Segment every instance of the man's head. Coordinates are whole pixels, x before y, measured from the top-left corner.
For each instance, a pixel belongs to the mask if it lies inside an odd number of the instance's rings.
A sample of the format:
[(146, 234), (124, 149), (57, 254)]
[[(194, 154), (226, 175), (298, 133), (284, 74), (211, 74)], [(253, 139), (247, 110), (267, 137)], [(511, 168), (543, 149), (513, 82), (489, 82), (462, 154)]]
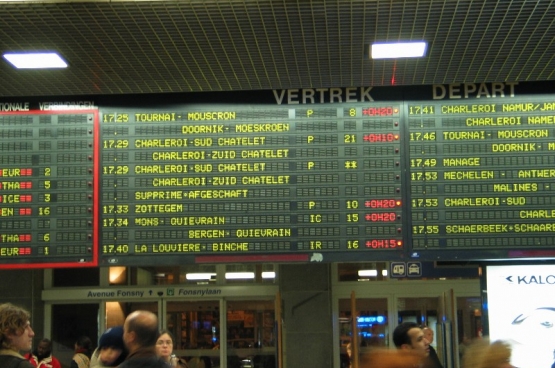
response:
[(36, 354), (39, 361), (43, 360), (45, 358), (49, 357), (51, 354), (51, 342), (49, 339), (45, 338), (38, 343), (36, 351)]
[(124, 331), (123, 340), (130, 354), (134, 352), (140, 348), (151, 347), (154, 349), (158, 336), (158, 320), (156, 315), (148, 311), (135, 311), (126, 318), (124, 325)]
[(422, 328), (424, 335), (427, 341), (428, 339), (429, 344), (432, 344), (434, 339), (434, 334), (433, 330), (429, 327), (428, 328), (427, 326)]
[(30, 314), (24, 309), (9, 303), (0, 304), (0, 344), (2, 348), (9, 349), (19, 352), (20, 351), (27, 351), (31, 350), (34, 333), (30, 325)]
[(417, 353), (423, 357), (429, 356), (429, 342), (424, 336), (423, 330), (414, 322), (404, 322), (397, 326), (393, 332), (393, 340), (396, 347), (402, 350), (410, 350)]

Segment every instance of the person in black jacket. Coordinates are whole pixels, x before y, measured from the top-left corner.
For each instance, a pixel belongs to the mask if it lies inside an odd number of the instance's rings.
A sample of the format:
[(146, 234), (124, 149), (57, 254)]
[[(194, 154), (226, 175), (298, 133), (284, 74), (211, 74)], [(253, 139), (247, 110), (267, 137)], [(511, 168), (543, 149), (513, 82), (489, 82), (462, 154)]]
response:
[(5, 368), (34, 368), (32, 364), (23, 357), (19, 352), (26, 351), (30, 351), (32, 347), (32, 341), (34, 336), (34, 332), (31, 327), (30, 322), (30, 313), (24, 309), (9, 303), (0, 304), (0, 367)]
[(431, 344), (433, 344), (432, 343), (434, 339), (434, 331), (429, 327), (426, 326), (422, 328), (424, 333), (424, 336), (429, 343), (429, 354), (427, 360), (426, 367), (431, 368), (443, 368), (436, 351)]

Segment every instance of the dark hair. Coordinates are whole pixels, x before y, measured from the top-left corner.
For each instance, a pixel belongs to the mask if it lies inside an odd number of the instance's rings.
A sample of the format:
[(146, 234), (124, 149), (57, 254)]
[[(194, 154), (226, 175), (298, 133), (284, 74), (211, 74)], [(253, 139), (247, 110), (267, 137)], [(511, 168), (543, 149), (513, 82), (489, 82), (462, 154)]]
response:
[(46, 343), (48, 346), (48, 351), (51, 352), (52, 347), (52, 343), (50, 339), (46, 338), (42, 338), (39, 342), (39, 344), (42, 343)]
[(393, 334), (393, 339), (394, 345), (399, 349), (403, 344), (407, 344), (411, 345), (411, 339), (408, 333), (410, 329), (417, 328), (421, 328), (418, 324), (414, 322), (403, 322), (394, 329)]
[(159, 339), (162, 335), (167, 334), (170, 338), (171, 340), (173, 345), (175, 346), (175, 339), (172, 333), (167, 329), (162, 329), (161, 331), (160, 329), (157, 339)]
[(84, 336), (79, 336), (75, 343), (77, 346), (83, 350), (82, 353), (86, 355), (90, 358), (92, 353), (92, 342), (90, 338), (86, 336), (82, 335)]

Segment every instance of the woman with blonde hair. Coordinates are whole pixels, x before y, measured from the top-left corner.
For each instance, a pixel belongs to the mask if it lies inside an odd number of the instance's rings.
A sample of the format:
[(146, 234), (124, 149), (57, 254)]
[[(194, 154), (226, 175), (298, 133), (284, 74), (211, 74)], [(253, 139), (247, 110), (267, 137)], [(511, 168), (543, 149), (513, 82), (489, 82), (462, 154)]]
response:
[(509, 344), (499, 340), (490, 344), (489, 339), (478, 339), (471, 344), (466, 351), (463, 358), (463, 368), (510, 368), (514, 367), (510, 364), (511, 352), (511, 348)]
[(30, 324), (30, 313), (24, 309), (9, 303), (0, 304), (0, 367), (5, 368), (9, 367), (20, 368), (33, 368), (30, 362), (24, 359), (20, 352), (25, 351), (30, 351), (32, 347), (32, 341), (34, 334)]

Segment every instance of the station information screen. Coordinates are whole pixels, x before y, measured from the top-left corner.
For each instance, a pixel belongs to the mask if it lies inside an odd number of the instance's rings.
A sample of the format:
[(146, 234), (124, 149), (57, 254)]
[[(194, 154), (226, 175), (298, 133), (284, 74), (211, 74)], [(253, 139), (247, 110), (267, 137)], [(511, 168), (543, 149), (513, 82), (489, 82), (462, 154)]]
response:
[(104, 111), (101, 116), (102, 136), (102, 207), (102, 243), (100, 250), (101, 264), (142, 263), (166, 257), (169, 263), (177, 256), (193, 258), (195, 262), (232, 261), (239, 258), (257, 261), (327, 261), (331, 254), (341, 254), (345, 259), (358, 260), (369, 252), (396, 259), (403, 250), (402, 217), (401, 104), (354, 103), (303, 107), (231, 105), (162, 110), (144, 109)]
[(555, 98), (535, 85), (510, 83), (474, 85), (424, 87), (397, 87), (267, 91), (232, 93), (126, 96), (109, 96), (74, 104), (88, 110), (72, 110), (62, 103), (43, 110), (44, 103), (24, 111), (5, 111), (22, 103), (0, 103), (0, 268), (218, 263), (259, 262), (355, 262), (410, 260), (475, 260), (555, 257), (555, 202), (554, 198), (555, 160)]
[(411, 224), (412, 251), (416, 254), (422, 251), (432, 255), (434, 250), (451, 250), (472, 251), (503, 250), (507, 256), (542, 255), (527, 250), (543, 248), (548, 249), (554, 247), (555, 215), (554, 183), (555, 175), (555, 143), (554, 139), (555, 99), (551, 96), (530, 99), (495, 99), (451, 102), (447, 101), (428, 103), (408, 103), (407, 109), (409, 153)]
[(95, 266), (98, 262), (96, 209), (95, 202), (95, 187), (98, 177), (95, 173), (95, 155), (98, 151), (95, 147), (97, 141), (98, 111), (67, 111), (63, 112), (0, 112), (0, 267), (7, 268)]

